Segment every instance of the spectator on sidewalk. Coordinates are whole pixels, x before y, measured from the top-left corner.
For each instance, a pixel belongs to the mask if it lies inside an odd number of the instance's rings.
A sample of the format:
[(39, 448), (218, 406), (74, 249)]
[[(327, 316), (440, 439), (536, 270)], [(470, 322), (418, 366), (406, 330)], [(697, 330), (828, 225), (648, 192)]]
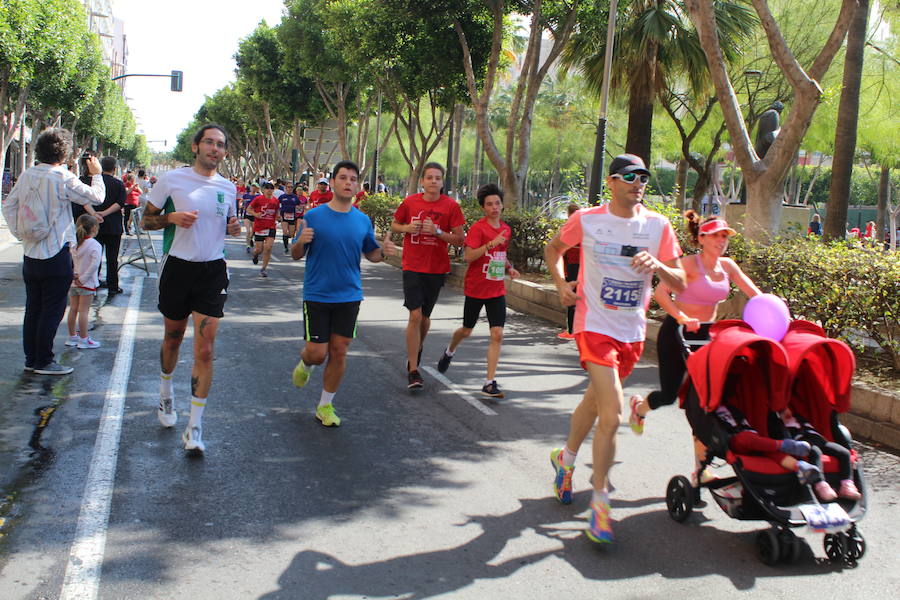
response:
[[(70, 249), (75, 244), (75, 231), (69, 203), (100, 205), (106, 196), (99, 160), (92, 156), (85, 163), (91, 178), (91, 186), (85, 185), (65, 167), (72, 148), (72, 136), (68, 130), (53, 127), (42, 132), (35, 143), (35, 153), (38, 164), (26, 170), (2, 205), (2, 211), (12, 234), (24, 244), (23, 275), (26, 291), (26, 303), (23, 324), (23, 344), (25, 355), (25, 370), (48, 375), (63, 375), (71, 373), (74, 368), (56, 363), (53, 351), (53, 341), (66, 309), (69, 288), (73, 280), (73, 266)], [(23, 206), (38, 210), (35, 214), (46, 215), (47, 222), (43, 223), (38, 219), (28, 221)]]
[[(100, 219), (99, 232), (95, 238), (105, 251), (107, 269), (105, 282), (101, 281), (99, 287), (107, 287), (110, 298), (124, 291), (119, 287), (118, 276), (118, 260), (123, 232), (123, 210), (126, 204), (126, 193), (124, 184), (115, 176), (117, 165), (116, 158), (107, 156), (101, 159), (102, 175), (106, 190), (104, 202), (94, 210)], [(83, 176), (82, 181), (88, 183)]]

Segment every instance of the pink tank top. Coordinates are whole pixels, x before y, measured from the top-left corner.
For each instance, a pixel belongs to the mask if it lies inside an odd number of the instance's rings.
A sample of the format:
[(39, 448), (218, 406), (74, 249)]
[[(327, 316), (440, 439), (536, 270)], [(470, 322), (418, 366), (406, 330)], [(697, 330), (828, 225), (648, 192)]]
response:
[(713, 306), (726, 299), (730, 292), (730, 280), (727, 272), (723, 272), (724, 276), (721, 281), (713, 281), (708, 277), (699, 254), (694, 254), (700, 276), (689, 283), (684, 291), (676, 296), (677, 301), (687, 304)]

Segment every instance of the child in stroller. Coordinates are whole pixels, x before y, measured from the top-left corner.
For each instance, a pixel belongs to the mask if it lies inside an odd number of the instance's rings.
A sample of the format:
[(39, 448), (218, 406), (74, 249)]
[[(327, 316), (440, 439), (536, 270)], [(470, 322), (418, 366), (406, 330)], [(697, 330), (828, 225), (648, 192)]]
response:
[[(831, 501), (838, 497), (850, 500), (857, 500), (862, 496), (852, 478), (850, 450), (841, 445), (827, 440), (804, 418), (787, 407), (778, 413), (789, 439), (797, 442), (809, 444), (811, 447), (809, 455), (811, 464), (815, 464), (820, 473), (820, 479), (814, 486), (817, 497), (824, 502)], [(837, 494), (821, 477), (823, 454), (834, 457), (838, 462), (840, 477), (840, 485)]]

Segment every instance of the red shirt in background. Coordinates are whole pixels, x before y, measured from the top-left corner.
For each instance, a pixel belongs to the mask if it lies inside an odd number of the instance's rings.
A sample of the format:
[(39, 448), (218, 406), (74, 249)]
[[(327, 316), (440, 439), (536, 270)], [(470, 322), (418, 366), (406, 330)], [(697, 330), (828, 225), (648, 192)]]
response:
[[(425, 200), (422, 193), (409, 195), (394, 212), (394, 220), (401, 224), (408, 224), (414, 219), (424, 221), (429, 218), (443, 231), (450, 232), (453, 228), (465, 225), (465, 219), (458, 203), (448, 196), (442, 194), (433, 202)], [(402, 269), (421, 273), (444, 274), (450, 271), (450, 263), (448, 253), (448, 243), (434, 235), (422, 233), (414, 234), (406, 233), (403, 242)]]
[(580, 243), (570, 248), (565, 252), (563, 257), (565, 265), (576, 264), (580, 264)]
[(465, 246), (472, 248), (480, 248), (501, 234), (505, 237), (507, 241), (486, 252), (483, 256), (469, 263), (464, 282), (464, 294), (469, 297), (483, 299), (494, 298), (505, 295), (505, 276), (507, 257), (507, 252), (511, 235), (511, 229), (502, 219), (498, 228), (492, 227), (486, 218), (482, 218), (470, 227), (465, 240)]
[(252, 200), (248, 207), (260, 216), (255, 217), (253, 225), (254, 233), (268, 233), (268, 230), (276, 227), (276, 217), (280, 204), (276, 197), (268, 198), (264, 195), (259, 195)]
[(323, 193), (316, 189), (311, 192), (307, 209), (308, 210), (329, 202), (333, 199), (333, 193), (329, 190)]
[(354, 203), (353, 201), (353, 206), (358, 206), (361, 201), (367, 196), (367, 194), (364, 190), (360, 190), (355, 196)]

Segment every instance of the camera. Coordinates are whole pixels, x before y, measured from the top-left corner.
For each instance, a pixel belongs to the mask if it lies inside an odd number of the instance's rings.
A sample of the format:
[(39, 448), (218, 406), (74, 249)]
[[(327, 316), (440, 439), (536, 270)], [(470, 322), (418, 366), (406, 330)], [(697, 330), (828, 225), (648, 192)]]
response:
[(635, 246), (629, 245), (623, 245), (621, 248), (620, 255), (627, 257), (633, 257), (639, 252), (639, 248)]

